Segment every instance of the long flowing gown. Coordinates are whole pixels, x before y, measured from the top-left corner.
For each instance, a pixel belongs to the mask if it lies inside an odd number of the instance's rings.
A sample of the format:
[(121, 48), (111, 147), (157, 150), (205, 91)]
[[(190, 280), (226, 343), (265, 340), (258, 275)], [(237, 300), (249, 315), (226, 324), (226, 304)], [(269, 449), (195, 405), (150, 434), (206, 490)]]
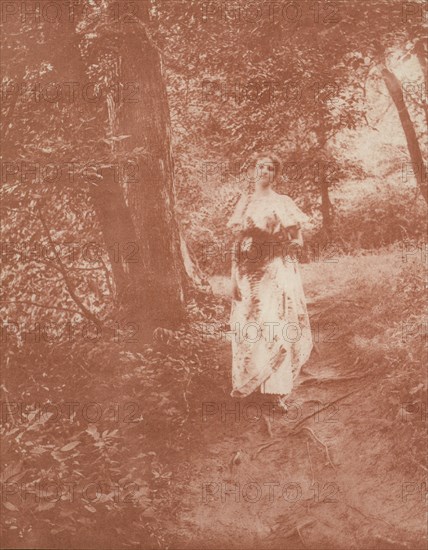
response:
[(258, 388), (262, 393), (288, 395), (293, 387), (293, 383), (310, 354), (313, 344), (305, 298), (297, 259), (288, 253), (287, 245), (288, 231), (291, 227), (298, 227), (309, 219), (290, 197), (274, 193), (256, 199), (248, 194), (242, 195), (227, 225), (236, 233), (236, 280), (241, 296), (240, 300), (233, 299), (230, 317), (230, 325), (232, 336), (232, 397), (245, 397)]

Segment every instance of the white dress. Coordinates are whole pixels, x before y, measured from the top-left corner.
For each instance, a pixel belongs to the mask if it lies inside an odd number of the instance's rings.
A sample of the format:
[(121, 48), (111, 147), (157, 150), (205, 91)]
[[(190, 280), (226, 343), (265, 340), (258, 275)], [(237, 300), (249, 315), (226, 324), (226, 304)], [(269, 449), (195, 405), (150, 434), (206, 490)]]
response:
[(256, 199), (245, 194), (241, 197), (227, 225), (237, 234), (236, 256), (237, 260), (236, 278), (241, 300), (233, 300), (230, 318), (230, 326), (232, 334), (232, 396), (243, 397), (259, 388), (262, 393), (286, 395), (292, 391), (294, 381), (311, 352), (313, 344), (298, 262), (289, 255), (286, 246), (287, 228), (305, 223), (308, 219), (290, 197), (273, 193)]

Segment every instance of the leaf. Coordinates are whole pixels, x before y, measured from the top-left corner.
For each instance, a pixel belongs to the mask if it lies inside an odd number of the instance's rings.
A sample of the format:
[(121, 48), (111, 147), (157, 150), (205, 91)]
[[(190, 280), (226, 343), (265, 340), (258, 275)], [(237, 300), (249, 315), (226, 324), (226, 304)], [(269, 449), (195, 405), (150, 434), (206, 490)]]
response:
[(22, 460), (17, 463), (13, 463), (11, 464), (7, 467), (5, 469), (0, 476), (0, 482), (3, 483), (20, 473), (23, 464)]
[(71, 450), (81, 443), (78, 441), (74, 441), (67, 444), (59, 450), (63, 452), (65, 452)]
[(14, 505), (12, 503), (5, 501), (7, 502), (3, 502), (4, 507), (9, 510), (12, 511), (18, 511), (18, 508)]
[(45, 424), (50, 417), (53, 416), (53, 413), (45, 413), (36, 421), (31, 424), (27, 429), (28, 430), (32, 430), (36, 428), (41, 425)]
[(100, 435), (96, 427), (91, 425), (86, 429), (86, 432), (90, 434), (95, 440), (98, 440), (100, 437)]
[(143, 517), (151, 518), (155, 518), (156, 516), (156, 511), (152, 508), (149, 507), (148, 509), (147, 507), (141, 515)]
[(54, 505), (57, 503), (53, 502), (47, 502), (49, 503), (40, 504), (36, 509), (36, 511), (40, 512), (41, 511), (45, 511), (51, 509), (56, 506)]
[(121, 141), (130, 137), (132, 136), (128, 135), (121, 135), (119, 136), (112, 136), (109, 138), (102, 138), (100, 141), (104, 142), (108, 144), (111, 142), (114, 142)]
[(412, 396), (413, 395), (423, 389), (424, 389), (424, 385), (425, 384), (421, 383), (418, 385), (413, 387), (409, 392)]
[(95, 513), (97, 509), (92, 506), (88, 504), (89, 505), (85, 505), (84, 508), (85, 508), (89, 511), (93, 513)]

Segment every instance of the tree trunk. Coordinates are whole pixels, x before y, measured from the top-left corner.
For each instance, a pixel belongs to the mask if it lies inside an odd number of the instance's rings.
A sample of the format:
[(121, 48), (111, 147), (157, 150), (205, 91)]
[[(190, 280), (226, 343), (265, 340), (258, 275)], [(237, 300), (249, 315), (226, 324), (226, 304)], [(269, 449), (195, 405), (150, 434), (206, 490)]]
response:
[(321, 209), (323, 229), (328, 240), (331, 238), (332, 223), (331, 216), (331, 202), (329, 196), (329, 183), (326, 176), (326, 170), (321, 166), (320, 173), (320, 180), (321, 202)]
[(127, 24), (127, 33), (119, 35), (119, 81), (124, 88), (117, 112), (117, 127), (119, 135), (127, 135), (118, 146), (121, 155), (134, 161), (139, 169), (136, 176), (125, 179), (125, 196), (140, 249), (141, 271), (143, 290), (135, 289), (135, 307), (145, 311), (146, 316), (154, 326), (175, 326), (183, 319), (185, 288), (190, 281), (186, 273), (181, 249), (179, 228), (175, 216), (174, 172), (171, 151), (170, 122), (165, 83), (159, 53), (149, 37), (145, 26), (148, 16), (148, 4), (144, 2), (140, 9), (146, 11), (134, 21)]
[(417, 184), (426, 202), (428, 203), (428, 190), (425, 165), (413, 123), (410, 117), (403, 95), (401, 84), (399, 80), (391, 71), (384, 67), (382, 70), (382, 75), (389, 93), (397, 109), (406, 140), (410, 157), (412, 164)]
[(428, 69), (427, 52), (425, 47), (426, 41), (421, 39), (415, 44), (414, 50), (421, 68), (424, 78), (423, 88), (422, 99), (425, 116), (427, 126), (428, 128), (428, 101), (426, 96), (426, 92), (428, 84)]
[(328, 157), (326, 153), (327, 140), (327, 133), (325, 127), (325, 121), (327, 114), (325, 110), (321, 109), (319, 113), (319, 123), (316, 130), (318, 149), (317, 155), (319, 159), (317, 163), (317, 174), (320, 188), (322, 223), (322, 228), (325, 236), (328, 241), (331, 239), (332, 225), (332, 216), (331, 218), (332, 207), (329, 195), (328, 166), (325, 160)]
[[(107, 95), (101, 131), (101, 136), (108, 145), (108, 155), (112, 164), (119, 164), (121, 171), (119, 182), (112, 172), (104, 173), (98, 186), (91, 186), (91, 196), (109, 254), (121, 310), (126, 312), (127, 321), (137, 322), (148, 335), (155, 326), (174, 328), (184, 319), (184, 301), (186, 292), (193, 282), (183, 259), (179, 228), (175, 215), (174, 172), (171, 151), (170, 122), (165, 83), (158, 49), (152, 43), (146, 27), (149, 18), (148, 3), (139, 3), (137, 13), (131, 16), (126, 8), (126, 21), (115, 18), (119, 4), (106, 0), (102, 0), (103, 20), (109, 23), (92, 27), (90, 20), (83, 33), (97, 34), (86, 54), (86, 64), (103, 68), (103, 81), (111, 91)], [(122, 170), (132, 164), (133, 170)], [(104, 125), (107, 116), (108, 128)]]
[(92, 184), (89, 187), (93, 206), (99, 223), (109, 257), (115, 286), (116, 301), (125, 311), (129, 312), (129, 304), (133, 302), (132, 289), (132, 280), (138, 278), (134, 272), (135, 268), (134, 264), (138, 262), (139, 257), (137, 245), (137, 239), (128, 208), (124, 200), (123, 191), (113, 172), (115, 168), (111, 168), (97, 186)]

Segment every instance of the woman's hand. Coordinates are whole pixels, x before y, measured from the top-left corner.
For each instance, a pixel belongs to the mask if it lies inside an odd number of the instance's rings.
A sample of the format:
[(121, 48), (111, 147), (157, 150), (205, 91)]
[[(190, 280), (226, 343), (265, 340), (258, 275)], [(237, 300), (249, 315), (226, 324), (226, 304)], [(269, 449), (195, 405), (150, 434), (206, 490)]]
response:
[(300, 240), (298, 239), (291, 239), (288, 244), (289, 247), (292, 252), (296, 251), (301, 248), (302, 248), (302, 244)]

